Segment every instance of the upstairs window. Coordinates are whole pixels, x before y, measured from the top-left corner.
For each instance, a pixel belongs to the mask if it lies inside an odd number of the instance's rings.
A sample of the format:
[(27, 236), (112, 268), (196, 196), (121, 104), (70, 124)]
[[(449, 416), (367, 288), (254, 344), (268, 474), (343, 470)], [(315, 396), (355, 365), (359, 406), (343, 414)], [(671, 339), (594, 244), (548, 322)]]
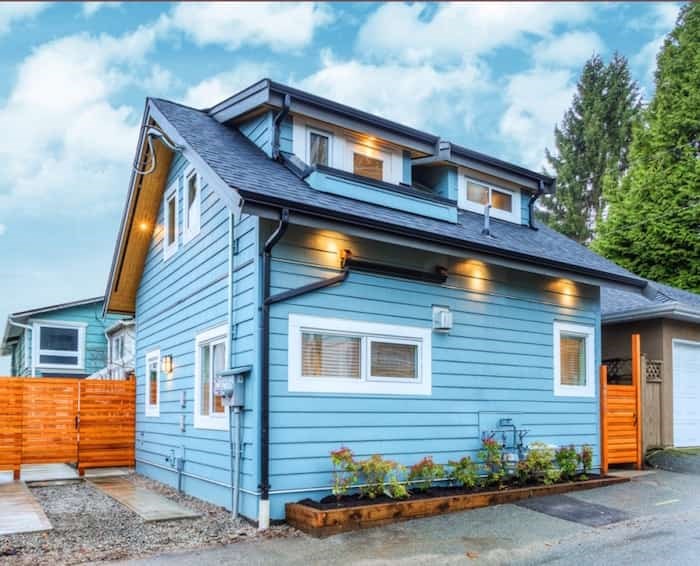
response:
[(594, 327), (558, 322), (554, 322), (554, 394), (558, 396), (576, 396), (591, 397), (595, 395)]
[(33, 344), (34, 366), (42, 368), (84, 369), (85, 324), (66, 322), (35, 322), (33, 328)]
[(201, 199), (200, 177), (194, 170), (190, 170), (185, 177), (184, 228), (183, 238), (186, 243), (197, 235), (200, 231)]
[(195, 403), (194, 424), (196, 428), (217, 429), (226, 429), (228, 424), (227, 411), (220, 396), (214, 395), (214, 381), (217, 375), (228, 368), (227, 340), (227, 326), (222, 326), (198, 335), (195, 340)]
[(309, 164), (314, 165), (319, 164), (325, 166), (330, 166), (330, 154), (331, 138), (329, 135), (319, 131), (309, 130), (308, 135), (308, 148)]
[(354, 174), (359, 175), (381, 181), (383, 180), (383, 162), (381, 159), (375, 158), (357, 153), (353, 153), (353, 170)]
[(164, 216), (164, 225), (163, 248), (164, 259), (167, 259), (175, 253), (178, 247), (178, 183), (176, 181), (166, 194)]
[(161, 362), (160, 355), (160, 351), (156, 350), (148, 353), (146, 356), (145, 373), (145, 416), (154, 417), (159, 417), (160, 388), (160, 366)]
[(476, 212), (483, 213), (486, 205), (491, 204), (490, 215), (497, 218), (521, 224), (520, 209), (520, 193), (471, 179), (465, 176), (460, 176), (460, 189), (458, 195), (458, 207)]
[(324, 393), (429, 395), (431, 391), (431, 328), (425, 328), (380, 324), (361, 321), (321, 318), (289, 314), (289, 391)]

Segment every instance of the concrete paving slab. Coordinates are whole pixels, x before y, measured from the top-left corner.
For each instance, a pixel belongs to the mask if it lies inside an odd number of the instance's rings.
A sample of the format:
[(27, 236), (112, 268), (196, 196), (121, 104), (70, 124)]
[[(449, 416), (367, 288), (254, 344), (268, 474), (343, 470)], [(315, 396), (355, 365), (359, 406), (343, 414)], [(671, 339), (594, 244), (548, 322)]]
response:
[(630, 519), (628, 514), (621, 510), (599, 504), (591, 503), (565, 495), (550, 495), (552, 496), (541, 497), (524, 500), (515, 504), (521, 507), (573, 522), (582, 524), (592, 527), (600, 527)]
[(0, 535), (50, 530), (52, 527), (41, 506), (23, 481), (16, 481), (9, 483), (0, 484)]
[(136, 485), (124, 478), (118, 477), (96, 477), (89, 480), (95, 487), (136, 513), (147, 522), (192, 518), (198, 517), (201, 515), (178, 504), (155, 492)]
[(648, 476), (656, 474), (656, 470), (645, 470), (623, 469), (618, 470), (609, 470), (608, 475), (616, 477), (622, 477), (629, 478), (633, 480), (637, 478)]

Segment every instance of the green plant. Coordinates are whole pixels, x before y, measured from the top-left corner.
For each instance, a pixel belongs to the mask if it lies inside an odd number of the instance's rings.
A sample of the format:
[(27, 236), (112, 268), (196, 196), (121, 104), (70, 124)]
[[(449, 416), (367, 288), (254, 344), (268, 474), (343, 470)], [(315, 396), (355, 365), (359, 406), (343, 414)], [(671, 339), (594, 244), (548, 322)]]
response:
[(547, 485), (560, 481), (561, 477), (561, 470), (554, 468), (550, 468), (544, 472), (543, 479), (544, 484)]
[(579, 458), (576, 449), (573, 445), (561, 447), (556, 451), (555, 458), (560, 471), (561, 478), (565, 480), (570, 480), (575, 476), (578, 468)]
[(376, 454), (366, 460), (360, 461), (358, 465), (359, 470), (363, 477), (363, 484), (360, 488), (361, 495), (373, 499), (381, 495), (386, 495), (390, 497), (405, 497), (408, 493), (407, 489), (402, 485), (403, 490), (397, 486), (402, 484), (397, 477), (405, 469), (395, 462), (383, 459), (380, 455)]
[(478, 456), (482, 463), (483, 468), (486, 473), (486, 483), (489, 485), (500, 485), (505, 475), (505, 470), (502, 447), (497, 441), (492, 438), (486, 438), (482, 440), (482, 448), (478, 451)]
[(542, 481), (547, 484), (559, 480), (559, 470), (554, 469), (553, 464), (555, 456), (555, 452), (553, 448), (541, 442), (534, 442), (529, 445), (527, 456), (519, 462), (516, 468), (516, 472), (518, 479), (521, 483), (526, 483), (533, 480)]
[(479, 478), (479, 472), (478, 465), (467, 456), (466, 456), (457, 461), (450, 461), (449, 464), (452, 468), (452, 476), (458, 484), (464, 487), (471, 488), (475, 487), (477, 485)]
[(410, 467), (408, 478), (410, 482), (416, 482), (417, 487), (422, 491), (428, 490), (432, 485), (434, 481), (445, 478), (445, 469), (443, 465), (435, 463), (431, 456), (426, 456), (417, 463)]
[(338, 498), (347, 493), (350, 487), (358, 481), (358, 463), (355, 461), (353, 452), (348, 447), (341, 447), (340, 449), (331, 452), (330, 456), (333, 467), (333, 486), (332, 493)]
[(580, 479), (587, 479), (587, 474), (591, 471), (593, 463), (593, 450), (592, 446), (588, 445), (582, 445), (580, 453), (578, 457), (583, 469), (583, 473), (580, 477)]

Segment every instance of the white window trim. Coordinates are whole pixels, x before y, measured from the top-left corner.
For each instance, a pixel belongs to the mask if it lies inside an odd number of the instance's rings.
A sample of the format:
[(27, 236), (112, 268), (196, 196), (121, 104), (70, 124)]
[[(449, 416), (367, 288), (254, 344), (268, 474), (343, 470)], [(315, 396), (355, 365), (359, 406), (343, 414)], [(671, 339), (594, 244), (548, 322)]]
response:
[[(319, 317), (295, 314), (290, 314), (288, 333), (288, 391), (293, 392), (364, 394), (381, 395), (431, 395), (432, 385), (431, 344), (432, 332), (430, 328), (391, 325), (353, 320)], [(302, 376), (302, 333), (310, 331), (358, 335), (363, 338), (362, 378), (332, 378), (306, 377)], [(389, 342), (414, 343), (418, 344), (418, 379), (376, 378), (369, 378), (369, 350), (365, 344), (372, 340), (385, 340)]]
[(484, 213), (485, 206), (471, 201), (467, 198), (467, 184), (469, 181), (479, 184), (488, 188), (489, 192), (489, 202), (491, 202), (491, 191), (496, 190), (511, 195), (512, 208), (511, 212), (503, 211), (492, 206), (490, 210), (490, 216), (496, 218), (519, 224), (522, 224), (521, 199), (521, 195), (520, 191), (510, 189), (489, 183), (476, 178), (471, 177), (460, 171), (458, 178), (458, 207), (462, 209), (469, 210), (482, 214)]
[[(179, 246), (179, 178), (168, 188), (164, 201), (164, 220), (163, 225), (164, 227), (162, 243), (163, 249), (163, 257), (164, 261), (173, 256), (176, 252)], [(170, 221), (168, 213), (168, 203), (173, 196), (175, 199), (175, 239), (172, 245), (168, 245), (167, 238), (170, 225)]]
[[(34, 367), (40, 369), (54, 369), (59, 370), (63, 369), (80, 370), (84, 370), (85, 366), (85, 341), (87, 324), (79, 322), (52, 320), (40, 320), (36, 319), (32, 321), (32, 359)], [(71, 354), (65, 351), (51, 350), (40, 350), (40, 327), (78, 329), (78, 349), (77, 353), (78, 363), (74, 364), (44, 363), (40, 363), (40, 354), (51, 355), (66, 356)]]
[[(201, 176), (194, 167), (190, 167), (185, 173), (184, 178), (183, 199), (184, 197), (183, 210), (183, 244), (187, 243), (197, 236), (200, 232), (201, 224), (202, 181)], [(195, 223), (188, 225), (189, 217), (189, 181), (192, 176), (195, 176), (195, 181), (197, 189), (196, 217)]]
[[(595, 327), (586, 325), (581, 325), (555, 321), (553, 325), (553, 376), (554, 396), (582, 397), (595, 397), (596, 392), (595, 351)], [(580, 336), (585, 338), (586, 356), (586, 384), (583, 386), (561, 385), (560, 345), (560, 341), (562, 333)]]
[[(211, 342), (215, 342), (224, 341), (226, 366), (228, 367), (229, 363), (229, 345), (230, 341), (226, 324), (201, 333), (196, 336), (194, 343), (194, 405), (193, 410), (194, 420), (194, 427), (199, 429), (228, 430), (229, 424), (229, 408), (225, 406), (224, 413), (217, 415), (212, 414), (208, 415), (201, 415), (199, 411), (201, 404), (201, 355), (200, 350), (202, 345)], [(213, 389), (214, 375), (211, 376), (212, 381), (211, 385)]]
[[(160, 417), (161, 384), (161, 363), (160, 350), (155, 350), (147, 353), (145, 357), (145, 365), (144, 398), (144, 413), (146, 417)], [(149, 365), (154, 360), (156, 361), (157, 373), (157, 400), (156, 404), (150, 404), (149, 393), (150, 389), (149, 384)]]

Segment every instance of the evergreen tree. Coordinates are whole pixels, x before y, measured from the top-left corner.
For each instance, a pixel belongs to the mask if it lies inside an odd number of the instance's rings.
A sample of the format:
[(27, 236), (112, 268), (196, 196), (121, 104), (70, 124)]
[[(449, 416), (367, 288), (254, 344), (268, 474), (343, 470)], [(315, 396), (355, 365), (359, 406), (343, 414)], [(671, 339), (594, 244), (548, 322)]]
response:
[(626, 58), (616, 53), (607, 66), (599, 55), (592, 56), (584, 65), (571, 106), (566, 112), (560, 125), (555, 126), (556, 153), (546, 152), (547, 159), (557, 178), (556, 194), (542, 199), (540, 217), (555, 229), (582, 243), (590, 242), (596, 222), (600, 219), (606, 208), (606, 196), (603, 190), (604, 177), (611, 181), (619, 180), (628, 167), (628, 150), (632, 134), (632, 128), (640, 109), (640, 99), (637, 83), (632, 80)]
[(642, 123), (635, 128), (630, 155), (630, 169), (611, 201), (607, 219), (601, 224), (593, 248), (610, 259), (642, 276), (700, 293), (700, 4), (692, 3), (683, 7), (676, 26), (667, 38), (657, 58), (654, 98), (643, 114)]

